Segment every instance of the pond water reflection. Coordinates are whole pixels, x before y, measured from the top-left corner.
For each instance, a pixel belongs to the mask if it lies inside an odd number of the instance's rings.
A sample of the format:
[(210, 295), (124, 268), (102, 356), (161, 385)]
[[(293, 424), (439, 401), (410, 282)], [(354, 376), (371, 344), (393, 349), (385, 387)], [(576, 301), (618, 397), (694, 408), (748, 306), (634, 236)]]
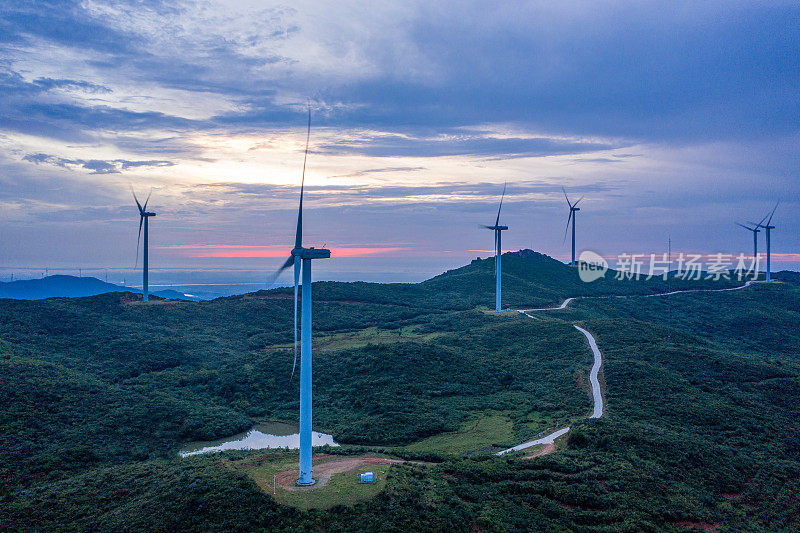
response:
[[(206, 453), (229, 450), (251, 450), (273, 448), (280, 448), (299, 449), (299, 430), (297, 425), (278, 422), (271, 422), (256, 425), (246, 432), (215, 441), (187, 443), (179, 452), (180, 457)], [(331, 435), (312, 431), (312, 446), (321, 446), (325, 445), (338, 446)]]

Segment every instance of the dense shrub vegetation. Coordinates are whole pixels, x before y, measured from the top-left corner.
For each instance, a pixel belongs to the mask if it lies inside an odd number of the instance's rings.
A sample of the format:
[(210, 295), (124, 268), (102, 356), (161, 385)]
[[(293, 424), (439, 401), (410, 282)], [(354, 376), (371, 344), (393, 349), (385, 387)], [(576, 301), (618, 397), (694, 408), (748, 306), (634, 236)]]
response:
[[(297, 420), (297, 376), (291, 381), (291, 300), (285, 288), (203, 302), (133, 302), (119, 293), (76, 299), (0, 302), (0, 529), (202, 530), (293, 529), (366, 530), (564, 530), (630, 531), (719, 527), (730, 530), (767, 531), (800, 529), (800, 313), (800, 289), (791, 282), (736, 291), (643, 298), (586, 298), (563, 310), (538, 314), (538, 321), (515, 313), (498, 316), (478, 307), (493, 304), (492, 261), (478, 261), (420, 284), (315, 283), (315, 429), (330, 431), (340, 443), (390, 449), (399, 455), (439, 459), (435, 468), (393, 467), (386, 490), (372, 500), (352, 507), (303, 512), (274, 503), (252, 481), (207, 456), (179, 460), (175, 455), (181, 443), (231, 435), (260, 419)], [(506, 303), (517, 308), (551, 305), (568, 296), (647, 295), (670, 288), (729, 287), (734, 282), (624, 281), (579, 282), (575, 271), (542, 255), (527, 252), (504, 257)], [(572, 421), (572, 429), (559, 452), (532, 460), (483, 453), (415, 455), (399, 447), (459, 427), (487, 413), (500, 414), (511, 422), (513, 439), (492, 444), (512, 445), (531, 437), (557, 421)], [(595, 334), (605, 357), (603, 377), (608, 410), (603, 420), (584, 420), (591, 407), (586, 377), (592, 356), (571, 323), (581, 323)]]

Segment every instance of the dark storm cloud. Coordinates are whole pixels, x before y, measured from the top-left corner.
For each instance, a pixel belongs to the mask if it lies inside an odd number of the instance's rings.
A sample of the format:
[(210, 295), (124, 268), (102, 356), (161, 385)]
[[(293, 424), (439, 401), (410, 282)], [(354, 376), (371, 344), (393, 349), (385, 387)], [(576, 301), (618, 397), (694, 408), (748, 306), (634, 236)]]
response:
[[(135, 49), (135, 43), (142, 41), (136, 34), (112, 27), (88, 15), (79, 0), (39, 0), (35, 2), (24, 0), (5, 0), (0, 22), (3, 31), (0, 31), (0, 42), (15, 44), (26, 44), (38, 38), (64, 46), (77, 46), (97, 52), (117, 54), (132, 53)], [(150, 2), (141, 2), (144, 6)]]
[[(165, 87), (216, 94), (239, 101), (238, 108), (207, 121), (193, 121), (154, 112), (142, 113), (61, 102), (44, 105), (37, 94), (57, 86), (102, 91), (103, 84), (42, 78), (25, 86), (3, 84), (1, 88), (3, 128), (31, 134), (81, 139), (97, 128), (123, 132), (155, 127), (189, 131), (224, 128), (234, 131), (294, 127), (303, 123), (302, 108), (277, 101), (277, 91), (317, 97), (326, 110), (315, 116), (315, 124), (340, 128), (368, 127), (383, 132), (447, 132), (460, 127), (486, 123), (514, 123), (519, 129), (581, 137), (634, 139), (643, 142), (683, 143), (712, 140), (765, 138), (798, 132), (800, 69), (800, 6), (793, 2), (669, 3), (629, 2), (586, 4), (511, 3), (487, 9), (483, 4), (429, 3), (409, 11), (400, 36), (384, 37), (376, 27), (364, 43), (342, 30), (331, 40), (321, 36), (318, 44), (338, 56), (353, 50), (365, 53), (378, 69), (367, 76), (332, 76), (302, 73), (303, 61), (273, 53), (242, 54), (241, 43), (213, 33), (187, 45), (169, 24), (158, 29), (176, 47), (154, 50), (147, 35), (89, 13), (80, 2), (53, 2), (9, 2), (3, 11), (0, 44), (10, 47), (39, 42), (81, 50), (100, 72), (123, 69), (130, 79), (155, 82)], [(504, 157), (576, 153), (581, 146), (552, 145), (550, 139), (455, 139), (440, 142), (379, 138), (369, 141), (328, 145), (330, 152), (372, 155), (471, 155)], [(298, 47), (317, 37), (293, 19), (293, 10), (273, 8), (264, 10), (265, 32), (250, 38), (253, 44), (299, 38)], [(137, 2), (137, 10), (151, 14), (154, 21), (180, 11), (192, 13), (193, 3)], [(412, 73), (393, 67), (403, 49), (416, 50), (426, 71)], [(281, 75), (264, 74), (264, 67), (280, 64), (289, 69)]]
[(685, 140), (731, 138), (798, 131), (799, 97), (795, 88), (800, 80), (800, 6), (795, 3), (672, 3), (622, 2), (555, 7), (544, 4), (516, 4), (487, 12), (480, 4), (460, 6), (456, 16), (445, 16), (453, 7), (431, 3), (413, 23), (412, 37), (435, 63), (440, 81), (429, 86), (392, 79), (374, 79), (336, 89), (330, 97), (370, 102), (356, 112), (362, 120), (403, 124), (422, 121), (439, 127), (495, 121), (508, 121), (536, 126), (542, 130), (657, 140)]
[(159, 167), (172, 166), (176, 163), (163, 160), (133, 161), (121, 159), (109, 160), (105, 160), (93, 159), (89, 160), (79, 159), (69, 159), (41, 153), (28, 154), (23, 157), (23, 160), (37, 164), (47, 164), (67, 168), (72, 168), (76, 167), (85, 169), (90, 171), (90, 174), (106, 174), (119, 173), (133, 168), (148, 167)]

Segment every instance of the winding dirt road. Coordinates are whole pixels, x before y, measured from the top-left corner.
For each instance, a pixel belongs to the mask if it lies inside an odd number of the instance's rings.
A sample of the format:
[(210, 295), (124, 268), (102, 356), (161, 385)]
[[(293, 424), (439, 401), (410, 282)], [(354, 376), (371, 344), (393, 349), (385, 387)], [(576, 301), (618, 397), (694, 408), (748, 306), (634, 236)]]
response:
[(602, 354), (597, 346), (596, 340), (588, 331), (577, 325), (572, 325), (585, 336), (594, 355), (594, 361), (590, 373), (590, 381), (592, 389), (593, 399), (593, 414), (588, 418), (598, 418), (602, 417), (604, 409), (604, 404), (601, 389), (598, 378), (599, 371), (602, 364)]
[[(574, 323), (573, 326), (585, 336), (594, 357), (594, 361), (590, 373), (590, 380), (593, 398), (593, 411), (589, 418), (599, 418), (603, 416), (604, 410), (604, 401), (598, 377), (602, 362), (602, 355), (592, 334)], [(586, 297), (571, 297), (564, 300), (559, 306), (542, 308), (526, 309), (520, 309), (516, 311), (538, 321), (538, 317), (528, 314), (531, 312), (561, 310), (565, 308), (573, 301), (580, 298), (605, 298), (609, 297), (618, 298), (652, 297), (667, 296), (684, 293), (715, 292), (721, 292), (741, 290), (757, 282), (752, 280), (740, 286), (722, 289), (698, 289), (682, 290), (645, 295), (621, 295)], [(549, 434), (541, 438), (523, 443), (514, 447), (497, 452), (497, 456), (522, 450), (539, 445), (548, 445), (550, 451), (554, 450), (554, 440), (570, 432), (570, 427), (566, 427)]]
[[(579, 331), (584, 334), (594, 355), (594, 361), (590, 373), (590, 380), (592, 389), (593, 401), (593, 410), (592, 415), (588, 418), (598, 418), (602, 417), (604, 410), (604, 405), (602, 393), (598, 377), (599, 371), (602, 364), (602, 354), (597, 346), (595, 338), (586, 330), (576, 325), (572, 325)], [(501, 455), (522, 450), (539, 445), (552, 445), (556, 439), (568, 433), (570, 429), (570, 426), (560, 429), (541, 438), (523, 443), (514, 447), (497, 452), (496, 455)], [(566, 304), (562, 304), (562, 308)]]

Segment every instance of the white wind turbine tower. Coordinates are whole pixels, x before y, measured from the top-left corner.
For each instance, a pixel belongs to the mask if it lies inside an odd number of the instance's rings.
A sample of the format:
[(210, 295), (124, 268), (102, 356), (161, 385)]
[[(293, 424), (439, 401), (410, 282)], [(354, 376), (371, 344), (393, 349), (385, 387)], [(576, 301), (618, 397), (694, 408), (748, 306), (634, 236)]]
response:
[(494, 234), (495, 259), (496, 289), (496, 312), (500, 313), (502, 308), (501, 301), (501, 265), (502, 247), (501, 243), (502, 235), (502, 231), (508, 230), (508, 226), (503, 226), (499, 225), (499, 219), (507, 183), (505, 182), (495, 223), (493, 226), (482, 225), (482, 227), (493, 230)]
[(149, 234), (148, 219), (157, 215), (153, 212), (149, 212), (146, 210), (149, 199), (152, 193), (152, 188), (143, 206), (139, 202), (132, 188), (131, 189), (140, 214), (139, 234), (137, 240), (137, 252), (136, 259), (138, 263), (138, 254), (139, 244), (141, 240), (143, 226), (144, 228), (143, 261), (143, 302), (149, 302), (149, 288), (148, 284), (149, 272), (149, 265), (148, 261), (149, 247), (148, 240)]
[(297, 355), (297, 317), (298, 285), (302, 269), (302, 309), (301, 332), (300, 405), (300, 432), (299, 477), (296, 485), (311, 485), (315, 483), (312, 474), (312, 318), (312, 302), (311, 261), (315, 259), (330, 258), (331, 251), (323, 248), (303, 248), (302, 243), (302, 228), (303, 218), (302, 213), (304, 180), (310, 135), (311, 111), (309, 106), (307, 138), (301, 182), (301, 190), (297, 220), (295, 244), (289, 257), (276, 273), (275, 277), (288, 268), (294, 265), (294, 360), (292, 371), (293, 377)]
[(763, 220), (757, 226), (765, 229), (766, 245), (766, 256), (767, 260), (766, 273), (766, 280), (767, 282), (771, 281), (771, 230), (776, 228), (770, 224), (779, 203), (778, 201), (773, 209), (764, 225)]
[(581, 210), (577, 206), (578, 204), (584, 197), (579, 198), (575, 203), (571, 203), (564, 188), (562, 188), (565, 198), (569, 206), (570, 211), (565, 230), (564, 241), (568, 232), (571, 220), (572, 224), (572, 252), (570, 266), (575, 266), (575, 229), (576, 213)]

